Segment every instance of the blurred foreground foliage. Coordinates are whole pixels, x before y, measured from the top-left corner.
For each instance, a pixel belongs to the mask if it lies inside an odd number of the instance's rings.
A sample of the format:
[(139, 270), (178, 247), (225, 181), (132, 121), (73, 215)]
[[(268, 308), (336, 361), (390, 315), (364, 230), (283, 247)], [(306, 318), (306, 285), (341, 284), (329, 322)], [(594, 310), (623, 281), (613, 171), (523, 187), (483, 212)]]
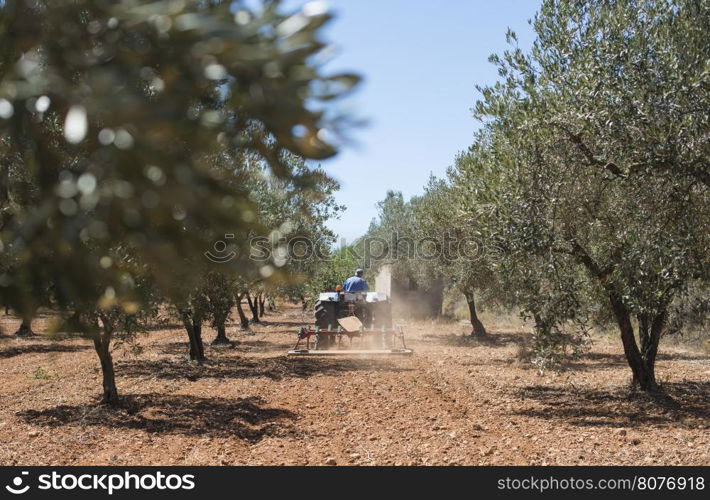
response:
[[(0, 300), (28, 318), (49, 299), (62, 308), (124, 307), (128, 313), (145, 299), (136, 284), (147, 273), (160, 294), (168, 296), (199, 281), (212, 264), (202, 254), (226, 234), (235, 235), (228, 242), (239, 257), (219, 266), (222, 272), (253, 273), (247, 247), (249, 235), (270, 232), (249, 189), (255, 164), (265, 165), (273, 176), (310, 190), (314, 174), (286, 158), (323, 159), (335, 154), (346, 118), (335, 114), (329, 102), (347, 92), (359, 79), (351, 74), (324, 76), (320, 29), (331, 17), (317, 1), (292, 14), (285, 12), (278, 1), (253, 2), (176, 0), (152, 2), (59, 0), (55, 1), (10, 0), (0, 4), (0, 232)], [(131, 261), (115, 257), (130, 254)]]

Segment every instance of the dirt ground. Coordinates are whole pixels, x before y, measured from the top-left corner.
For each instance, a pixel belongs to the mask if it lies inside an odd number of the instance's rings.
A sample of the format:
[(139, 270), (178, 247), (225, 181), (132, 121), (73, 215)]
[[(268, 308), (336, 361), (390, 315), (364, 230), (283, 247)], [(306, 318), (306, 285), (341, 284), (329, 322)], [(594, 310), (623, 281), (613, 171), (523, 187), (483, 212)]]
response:
[[(114, 350), (118, 388), (124, 399), (120, 409), (109, 409), (97, 403), (101, 380), (98, 361), (89, 341), (75, 338), (55, 341), (41, 338), (19, 339), (11, 336), (19, 321), (7, 316), (2, 321), (4, 336), (0, 338), (0, 465), (228, 465), (237, 464), (480, 465), (634, 465), (709, 465), (710, 357), (687, 348), (662, 348), (656, 372), (673, 401), (658, 402), (628, 391), (629, 372), (618, 341), (604, 337), (596, 340), (589, 354), (561, 374), (538, 375), (535, 369), (517, 360), (524, 333), (490, 324), (491, 340), (482, 344), (462, 337), (465, 327), (456, 323), (409, 322), (404, 324), (409, 346), (416, 350), (412, 357), (291, 358), (285, 355), (303, 318), (299, 310), (288, 308), (266, 316), (267, 324), (254, 326), (252, 335), (246, 335), (231, 324), (228, 332), (235, 345), (207, 347), (208, 362), (202, 367), (186, 363), (186, 334), (178, 328), (155, 331), (139, 339), (144, 352), (137, 355), (122, 346)], [(42, 319), (34, 327), (42, 332)]]

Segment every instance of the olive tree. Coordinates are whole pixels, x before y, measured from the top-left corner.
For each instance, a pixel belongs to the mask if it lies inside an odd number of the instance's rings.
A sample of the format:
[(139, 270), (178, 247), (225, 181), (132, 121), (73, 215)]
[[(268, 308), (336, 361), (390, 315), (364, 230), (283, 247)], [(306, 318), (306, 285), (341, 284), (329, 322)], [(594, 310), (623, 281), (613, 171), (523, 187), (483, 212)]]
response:
[[(574, 305), (573, 296), (590, 284), (589, 297), (603, 297), (617, 324), (634, 383), (646, 391), (656, 391), (655, 362), (660, 339), (667, 325), (670, 304), (694, 281), (706, 282), (710, 220), (707, 179), (708, 125), (707, 63), (710, 53), (706, 35), (710, 17), (710, 3), (702, 0), (651, 0), (627, 2), (546, 0), (533, 23), (538, 38), (529, 54), (517, 48), (514, 33), (507, 35), (514, 46), (501, 57), (493, 56), (502, 77), (498, 83), (481, 89), (483, 97), (475, 107), (491, 138), (489, 154), (501, 174), (495, 193), (502, 240), (515, 250), (533, 256), (549, 268), (545, 275), (556, 288), (569, 290), (564, 300)], [(558, 319), (575, 308), (567, 306), (553, 315)], [(586, 280), (576, 276), (571, 266), (584, 270)]]
[[(71, 332), (77, 332), (92, 340), (95, 351), (99, 359), (102, 376), (102, 402), (112, 404), (117, 403), (119, 395), (116, 383), (112, 354), (112, 347), (117, 342), (129, 343), (135, 341), (138, 334), (147, 332), (149, 327), (155, 323), (163, 298), (158, 292), (150, 273), (126, 247), (117, 246), (97, 266), (96, 275), (104, 278), (103, 282), (93, 283), (98, 301), (83, 302), (75, 299), (60, 312), (62, 320), (57, 326)], [(106, 271), (109, 258), (112, 266), (119, 270), (120, 279), (116, 281), (113, 273)]]
[(337, 203), (336, 194), (340, 187), (337, 181), (328, 176), (320, 166), (309, 165), (304, 158), (287, 153), (283, 155), (283, 161), (291, 166), (294, 175), (287, 179), (275, 176), (262, 164), (254, 164), (255, 171), (249, 184), (252, 199), (257, 207), (259, 220), (267, 227), (268, 235), (252, 239), (252, 258), (259, 262), (268, 263), (274, 274), (267, 276), (256, 276), (252, 280), (253, 301), (250, 293), (246, 295), (256, 321), (264, 312), (264, 304), (267, 295), (280, 295), (289, 300), (299, 301), (304, 305), (309, 302), (312, 285), (319, 270), (325, 264), (336, 236), (326, 225), (328, 220), (338, 217), (345, 207)]
[[(375, 270), (384, 265), (389, 265), (394, 278), (413, 282), (419, 289), (433, 291), (441, 285), (442, 275), (437, 265), (436, 253), (441, 233), (432, 235), (423, 233), (420, 226), (417, 207), (421, 200), (416, 196), (407, 201), (399, 191), (388, 191), (386, 197), (377, 204), (378, 217), (372, 221), (362, 244), (364, 261)], [(440, 313), (442, 303), (436, 302), (436, 315)]]
[(470, 202), (468, 191), (470, 184), (459, 179), (466, 171), (467, 155), (459, 155), (453, 168), (449, 169), (447, 180), (432, 177), (426, 187), (424, 195), (412, 201), (414, 208), (417, 241), (429, 243), (427, 251), (435, 258), (426, 259), (428, 266), (433, 266), (449, 288), (463, 295), (466, 301), (472, 328), (471, 335), (478, 338), (485, 338), (488, 332), (479, 317), (476, 305), (476, 295), (484, 291), (495, 291), (497, 287), (496, 269), (488, 254), (491, 249), (490, 242), (486, 237), (485, 221)]

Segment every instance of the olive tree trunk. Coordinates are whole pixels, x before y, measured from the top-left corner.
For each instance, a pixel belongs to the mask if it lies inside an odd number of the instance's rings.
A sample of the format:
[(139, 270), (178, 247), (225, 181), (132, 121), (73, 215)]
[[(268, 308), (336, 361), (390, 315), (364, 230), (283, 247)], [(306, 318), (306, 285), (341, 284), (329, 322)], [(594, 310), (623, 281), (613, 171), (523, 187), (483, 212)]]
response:
[(236, 305), (239, 318), (240, 322), (240, 328), (243, 330), (247, 330), (249, 327), (249, 322), (247, 316), (246, 316), (242, 307), (242, 301), (246, 293), (242, 293), (237, 295), (236, 300)]
[(189, 341), (189, 356), (191, 361), (196, 361), (201, 364), (205, 359), (204, 352), (204, 348), (201, 335), (202, 322), (201, 319), (193, 317), (189, 312), (185, 311), (181, 314), (182, 318), (183, 324), (187, 332)]
[(217, 334), (216, 338), (213, 340), (212, 344), (229, 344), (230, 342), (226, 334), (226, 326), (224, 320), (216, 324)]
[(262, 293), (258, 296), (259, 316), (260, 318), (264, 316), (265, 312), (265, 297)]
[(27, 337), (36, 335), (31, 328), (32, 320), (31, 318), (24, 318), (21, 323), (18, 329), (14, 334), (18, 336), (23, 336)]
[(115, 375), (113, 362), (110, 350), (110, 346), (112, 335), (112, 327), (108, 322), (104, 322), (103, 328), (95, 332), (93, 336), (94, 347), (99, 359), (102, 372), (102, 382), (103, 392), (101, 401), (106, 404), (115, 405), (119, 402), (119, 398), (115, 380)]
[(476, 338), (484, 338), (487, 336), (487, 332), (483, 324), (479, 319), (477, 315), (476, 307), (475, 302), (475, 298), (473, 290), (466, 290), (464, 293), (468, 307), (470, 316), (470, 320), (472, 327), (472, 331), (470, 335)]
[(256, 296), (253, 300), (249, 292), (246, 292), (246, 296), (247, 300), (252, 316), (251, 323), (261, 323), (259, 318), (258, 307), (258, 302)]
[(581, 264), (585, 266), (589, 273), (599, 280), (600, 284), (605, 290), (618, 326), (625, 356), (633, 375), (632, 384), (646, 392), (658, 392), (659, 388), (655, 376), (655, 362), (660, 339), (666, 320), (666, 312), (664, 311), (651, 317), (643, 316), (639, 318), (639, 335), (641, 342), (641, 348), (637, 345), (630, 312), (624, 303), (620, 294), (609, 279), (610, 271), (598, 265), (588, 252), (576, 241), (572, 239), (573, 254)]
[(633, 374), (633, 384), (642, 390), (648, 392), (657, 392), (659, 388), (655, 376), (655, 362), (659, 343), (662, 330), (665, 324), (665, 312), (653, 317), (649, 323), (647, 318), (643, 318), (640, 324), (640, 330), (641, 350), (637, 344), (630, 313), (618, 295), (610, 291), (609, 296), (611, 305), (619, 328), (625, 356)]

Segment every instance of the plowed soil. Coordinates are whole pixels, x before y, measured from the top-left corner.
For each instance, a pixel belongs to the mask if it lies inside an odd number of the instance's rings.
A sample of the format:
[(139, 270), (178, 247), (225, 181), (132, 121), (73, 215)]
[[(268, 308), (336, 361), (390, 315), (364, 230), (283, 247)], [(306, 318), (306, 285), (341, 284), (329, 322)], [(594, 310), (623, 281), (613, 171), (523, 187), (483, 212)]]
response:
[[(303, 318), (298, 309), (286, 307), (280, 312), (267, 315), (265, 325), (255, 325), (250, 336), (230, 325), (231, 346), (206, 346), (207, 363), (200, 367), (186, 361), (186, 335), (177, 325), (139, 338), (142, 354), (120, 346), (113, 351), (122, 403), (117, 409), (98, 404), (101, 381), (98, 360), (87, 339), (14, 338), (18, 321), (7, 315), (2, 321), (4, 336), (0, 337), (0, 465), (218, 465), (222, 464), (495, 465), (624, 465), (709, 465), (710, 357), (691, 348), (663, 347), (656, 371), (668, 397), (650, 398), (628, 390), (629, 373), (618, 339), (604, 337), (596, 339), (590, 351), (560, 374), (539, 372), (519, 358), (525, 333), (489, 324), (490, 341), (477, 342), (462, 336), (465, 327), (457, 323), (405, 322), (408, 343), (416, 352), (410, 357), (293, 358), (285, 355)], [(33, 327), (41, 333), (46, 323), (40, 319)]]

